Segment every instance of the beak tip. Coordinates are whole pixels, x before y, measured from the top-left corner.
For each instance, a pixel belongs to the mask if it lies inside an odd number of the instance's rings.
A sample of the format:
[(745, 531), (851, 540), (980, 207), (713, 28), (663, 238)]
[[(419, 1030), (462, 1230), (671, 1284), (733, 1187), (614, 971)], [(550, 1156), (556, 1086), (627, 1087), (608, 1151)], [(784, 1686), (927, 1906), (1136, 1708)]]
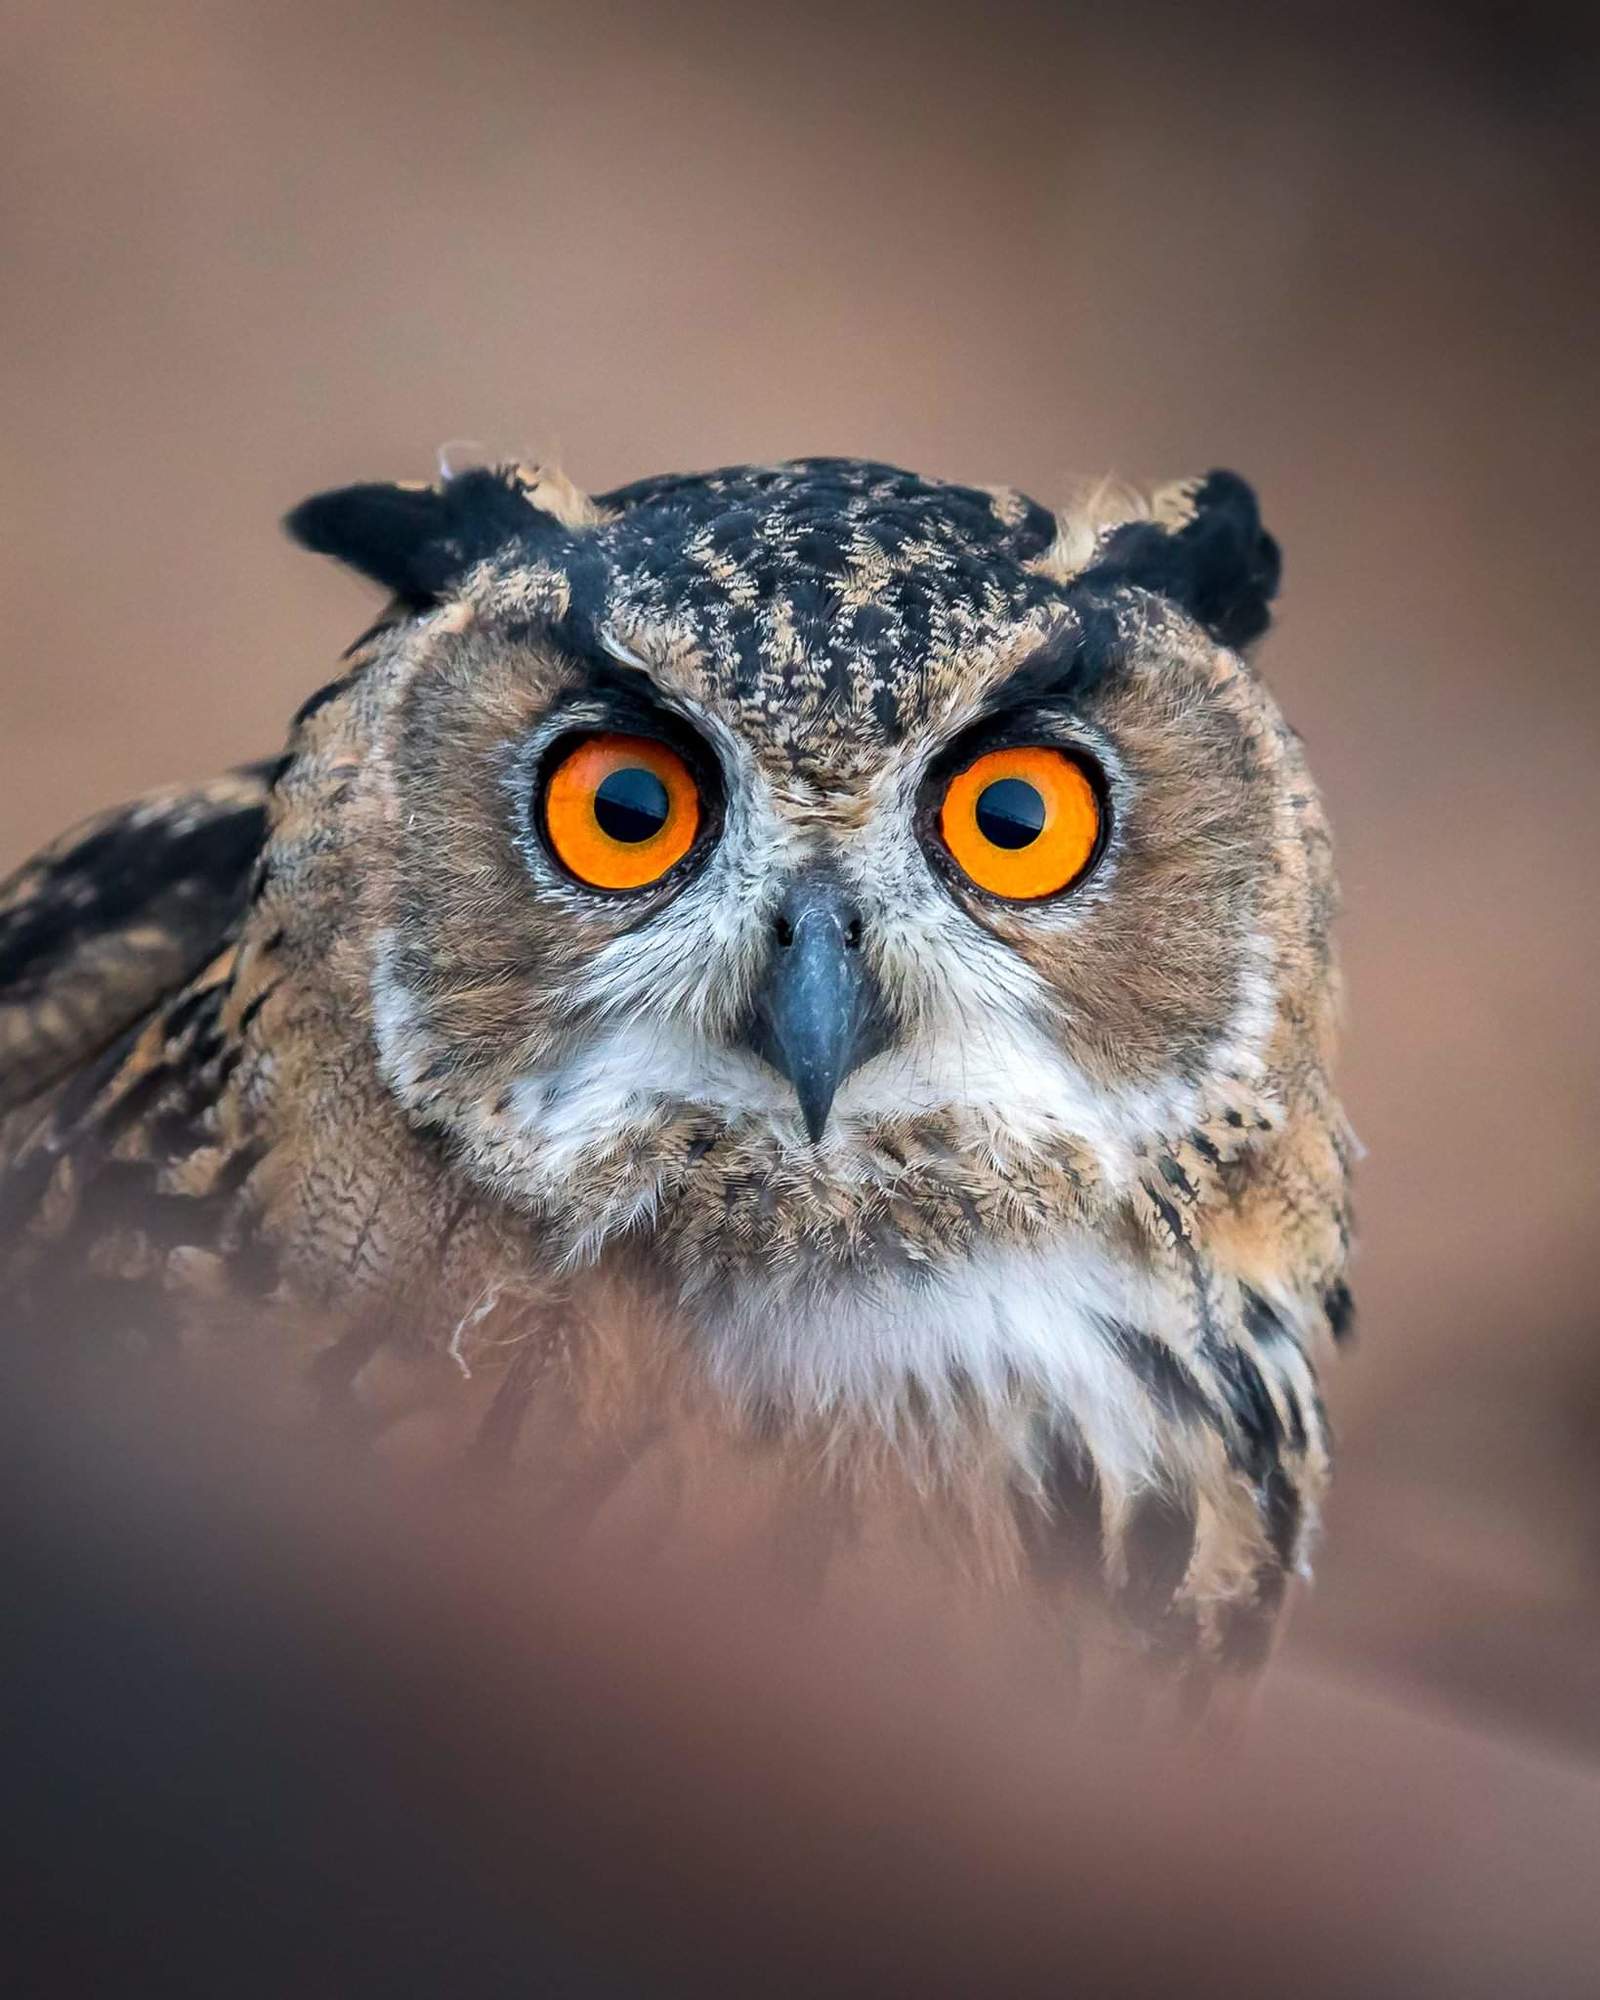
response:
[(832, 1091), (824, 1098), (808, 1093), (800, 1098), (801, 1120), (808, 1139), (813, 1147), (819, 1146), (827, 1127), (831, 1107)]

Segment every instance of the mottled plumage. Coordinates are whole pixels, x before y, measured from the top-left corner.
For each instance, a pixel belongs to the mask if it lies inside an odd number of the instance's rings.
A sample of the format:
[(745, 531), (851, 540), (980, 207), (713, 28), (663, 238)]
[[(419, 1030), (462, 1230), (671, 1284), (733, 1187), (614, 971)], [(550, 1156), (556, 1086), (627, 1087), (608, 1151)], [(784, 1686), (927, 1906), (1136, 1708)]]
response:
[[(824, 1491), (855, 1523), (918, 1516), (989, 1575), (1094, 1578), (1128, 1641), (1193, 1668), (1258, 1660), (1314, 1523), (1328, 1465), (1316, 1370), (1347, 1319), (1346, 1133), (1327, 1076), (1336, 1008), (1329, 840), (1298, 743), (1240, 650), (1264, 629), (1278, 562), (1247, 487), (1228, 474), (1060, 517), (1021, 495), (938, 484), (877, 464), (827, 460), (644, 482), (592, 501), (556, 475), (513, 467), (464, 473), (435, 488), (356, 487), (306, 503), (290, 528), (388, 588), (390, 609), (297, 718), (280, 765), (100, 820), (0, 890), (0, 1218), (17, 1316), (45, 1329), (293, 1356), (285, 1376), (375, 1434), (456, 1438), (497, 1459), (695, 1431), (741, 1440), (786, 1491)], [(1093, 859), (1065, 892), (1010, 900), (968, 878), (939, 831), (942, 787), (990, 745), (1040, 744), (1093, 770), (1103, 824)], [(542, 803), (564, 744), (623, 736), (661, 742), (699, 788), (694, 848), (656, 884), (601, 893), (561, 864)], [(772, 990), (826, 925), (841, 1062), (809, 1096)]]

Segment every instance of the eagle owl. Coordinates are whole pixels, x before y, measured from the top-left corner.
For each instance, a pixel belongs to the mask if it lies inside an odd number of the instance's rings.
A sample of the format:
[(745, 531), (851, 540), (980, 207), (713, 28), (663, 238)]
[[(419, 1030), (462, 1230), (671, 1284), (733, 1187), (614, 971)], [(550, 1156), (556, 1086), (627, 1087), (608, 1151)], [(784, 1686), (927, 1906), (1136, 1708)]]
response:
[(910, 1512), (1001, 1579), (1082, 1578), (1129, 1649), (1201, 1672), (1259, 1661), (1313, 1527), (1329, 1464), (1317, 1369), (1347, 1323), (1347, 1136), (1327, 1073), (1337, 1005), (1329, 835), (1299, 744), (1243, 652), (1265, 629), (1280, 563), (1248, 485), (1229, 472), (1059, 515), (1021, 494), (931, 481), (879, 463), (820, 459), (646, 480), (592, 500), (547, 468), (480, 466), (427, 486), (361, 485), (312, 498), (288, 517), (293, 536), (383, 585), (388, 608), (299, 712), (278, 761), (116, 811), (63, 838), (0, 890), (0, 1229), (12, 1319), (49, 1346), (278, 1353), (299, 1397), (377, 1440), (412, 1431), (501, 1467), (598, 1443), (715, 1432), (789, 1490), (823, 1489), (855, 1524)]

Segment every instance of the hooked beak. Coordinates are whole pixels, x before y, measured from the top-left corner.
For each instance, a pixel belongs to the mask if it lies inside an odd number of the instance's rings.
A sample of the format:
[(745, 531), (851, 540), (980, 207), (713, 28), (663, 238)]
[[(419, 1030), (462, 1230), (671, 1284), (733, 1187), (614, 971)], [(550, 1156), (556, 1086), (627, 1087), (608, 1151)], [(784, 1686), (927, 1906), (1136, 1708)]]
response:
[(808, 1136), (814, 1145), (821, 1140), (839, 1083), (885, 1043), (879, 998), (861, 955), (861, 920), (841, 888), (828, 878), (803, 878), (790, 889), (774, 920), (774, 943), (765, 981), (757, 999), (751, 1046), (793, 1084)]

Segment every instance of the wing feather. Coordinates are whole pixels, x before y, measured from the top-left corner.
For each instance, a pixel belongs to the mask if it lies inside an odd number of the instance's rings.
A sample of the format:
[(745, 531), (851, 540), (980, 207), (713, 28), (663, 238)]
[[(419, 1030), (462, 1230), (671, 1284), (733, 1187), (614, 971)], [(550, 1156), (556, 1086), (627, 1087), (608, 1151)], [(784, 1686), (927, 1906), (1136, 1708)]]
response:
[(266, 805), (275, 766), (260, 764), (200, 784), (166, 789), (96, 816), (65, 834), (0, 886), (0, 1116), (36, 1099), (90, 1060), (194, 976), (222, 947), (242, 911), (265, 833)]

